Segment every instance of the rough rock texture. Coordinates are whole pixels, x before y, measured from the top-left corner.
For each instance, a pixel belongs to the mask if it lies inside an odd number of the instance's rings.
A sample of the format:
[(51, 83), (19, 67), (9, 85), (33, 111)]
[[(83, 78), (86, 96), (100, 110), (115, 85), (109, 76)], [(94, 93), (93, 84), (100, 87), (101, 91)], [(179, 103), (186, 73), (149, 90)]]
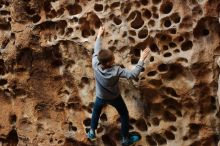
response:
[(216, 62), (220, 53), (220, 25), (219, 20), (220, 0), (130, 0), (125, 1), (101, 0), (0, 0), (0, 134), (0, 145), (41, 146), (57, 145), (72, 146), (113, 146), (120, 145), (119, 131), (120, 127), (119, 117), (115, 109), (108, 106), (104, 108), (99, 124), (97, 141), (93, 144), (86, 139), (85, 132), (89, 127), (93, 103), (95, 96), (95, 89), (93, 72), (91, 66), (91, 58), (94, 43), (98, 28), (103, 24), (106, 29), (103, 40), (103, 47), (114, 51), (117, 62), (126, 67), (131, 69), (138, 61), (141, 49), (149, 46), (152, 52), (150, 63), (141, 74), (138, 82), (122, 79), (120, 83), (121, 91), (129, 110), (131, 123), (130, 130), (139, 133), (143, 139), (135, 146), (154, 146), (158, 145), (177, 146), (217, 146), (220, 132), (219, 121), (220, 115), (217, 97), (219, 68)]

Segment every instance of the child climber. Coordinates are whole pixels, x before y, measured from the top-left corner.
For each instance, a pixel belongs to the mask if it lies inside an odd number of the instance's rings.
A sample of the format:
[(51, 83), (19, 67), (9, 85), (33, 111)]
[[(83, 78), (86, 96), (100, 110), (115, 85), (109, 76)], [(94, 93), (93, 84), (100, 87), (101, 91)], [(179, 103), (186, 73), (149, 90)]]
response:
[(127, 108), (123, 99), (120, 93), (119, 86), (119, 78), (134, 79), (138, 77), (142, 69), (143, 69), (144, 61), (147, 57), (149, 53), (149, 49), (146, 48), (143, 52), (141, 51), (140, 59), (137, 64), (133, 70), (128, 70), (119, 66), (113, 64), (115, 59), (112, 51), (105, 49), (101, 49), (101, 36), (104, 32), (104, 28), (100, 26), (95, 44), (94, 52), (92, 60), (92, 66), (94, 70), (95, 80), (96, 78), (96, 99), (93, 108), (91, 123), (91, 127), (88, 133), (87, 132), (87, 137), (91, 140), (96, 140), (96, 131), (99, 119), (103, 106), (107, 104), (111, 105), (116, 108), (117, 111), (120, 115), (121, 125), (122, 145), (127, 146), (131, 145), (141, 139), (138, 135), (129, 135), (129, 116)]

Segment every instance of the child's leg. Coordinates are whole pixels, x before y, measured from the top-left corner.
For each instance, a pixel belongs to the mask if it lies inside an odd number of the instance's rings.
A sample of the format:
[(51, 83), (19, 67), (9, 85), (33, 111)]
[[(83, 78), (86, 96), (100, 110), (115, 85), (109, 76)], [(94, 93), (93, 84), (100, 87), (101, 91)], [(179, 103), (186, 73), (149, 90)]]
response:
[(102, 109), (105, 104), (105, 101), (104, 100), (97, 97), (96, 96), (96, 100), (94, 104), (93, 109), (91, 123), (91, 128), (92, 130), (96, 130), (97, 128), (99, 119), (101, 112)]
[(120, 115), (121, 125), (121, 133), (123, 137), (128, 137), (129, 133), (129, 116), (127, 108), (125, 103), (120, 94), (120, 97), (117, 98), (111, 101), (110, 102), (111, 105), (114, 106)]

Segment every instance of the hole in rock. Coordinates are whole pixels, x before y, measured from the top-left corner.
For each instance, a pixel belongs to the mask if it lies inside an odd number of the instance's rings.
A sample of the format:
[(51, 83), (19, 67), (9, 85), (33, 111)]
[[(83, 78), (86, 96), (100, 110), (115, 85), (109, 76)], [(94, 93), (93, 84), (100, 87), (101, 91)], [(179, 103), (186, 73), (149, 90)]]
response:
[(165, 137), (169, 140), (174, 140), (175, 139), (175, 135), (170, 131), (166, 130), (164, 133)]
[(105, 145), (108, 146), (106, 145), (111, 146), (116, 146), (116, 145), (115, 141), (111, 139), (112, 135), (110, 134), (106, 134), (102, 136), (102, 140)]
[(154, 15), (157, 11), (158, 10), (156, 6), (152, 6), (151, 9), (154, 13)]
[(136, 15), (135, 19), (131, 22), (131, 27), (135, 29), (138, 29), (142, 27), (144, 23), (144, 22), (141, 17), (141, 13), (137, 11), (136, 10)]
[(155, 126), (159, 126), (160, 122), (160, 120), (156, 117), (152, 119), (152, 124)]
[(148, 135), (147, 134), (146, 139), (147, 143), (151, 146), (157, 146), (157, 144), (153, 138), (152, 136)]
[(170, 126), (169, 129), (173, 131), (177, 131), (177, 128), (174, 126)]
[(171, 48), (175, 48), (177, 46), (176, 43), (172, 42), (170, 42), (169, 45)]
[(28, 6), (26, 6), (25, 9), (25, 11), (28, 13), (26, 14), (33, 15), (35, 14), (35, 10), (33, 9)]
[(116, 25), (120, 25), (122, 22), (122, 20), (120, 18), (116, 17), (114, 17), (113, 20)]
[(188, 138), (187, 136), (183, 136), (183, 138), (181, 138), (185, 141), (189, 139)]
[(99, 133), (103, 132), (104, 128), (102, 127), (98, 127), (97, 129), (97, 133)]
[(158, 19), (159, 17), (160, 16), (156, 13), (153, 13), (153, 18)]
[(51, 21), (45, 21), (47, 22), (43, 22), (37, 25), (36, 25), (35, 29), (38, 29), (42, 31), (44, 30), (51, 29), (55, 28), (56, 24), (55, 22)]
[(101, 4), (97, 4), (97, 2), (94, 6), (95, 11), (99, 12), (103, 10), (103, 5)]
[(61, 21), (58, 21), (57, 26), (58, 28), (62, 29), (66, 28), (68, 24), (67, 25), (67, 21), (63, 20), (59, 20)]
[(168, 65), (166, 64), (162, 64), (164, 63), (161, 64), (157, 67), (159, 72), (164, 72), (168, 71)]
[(181, 104), (176, 101), (175, 99), (171, 98), (167, 98), (163, 100), (163, 103), (168, 109), (169, 107), (174, 109), (175, 110), (181, 109)]
[(132, 53), (135, 53), (136, 56), (140, 56), (140, 50), (144, 50), (146, 47), (146, 43), (144, 42), (140, 42), (142, 43), (139, 43), (133, 47), (133, 51), (134, 50), (136, 51)]
[(13, 115), (10, 115), (9, 120), (10, 124), (12, 124), (16, 123), (17, 119), (17, 116), (15, 114), (11, 114)]
[(8, 22), (4, 22), (0, 23), (0, 30), (11, 30), (11, 24)]
[(177, 38), (178, 42), (183, 42), (184, 41), (184, 37), (180, 36)]
[(8, 83), (9, 82), (5, 79), (0, 79), (0, 86), (2, 86)]
[(176, 116), (170, 112), (168, 111), (164, 111), (163, 116), (164, 120), (167, 121), (175, 122), (176, 120)]
[[(150, 106), (152, 112), (155, 113), (159, 113), (157, 114), (162, 113), (160, 112), (164, 110), (162, 104), (160, 103), (154, 103), (156, 104), (152, 104), (151, 107)], [(147, 97), (156, 97), (158, 93), (157, 92), (154, 88), (151, 92), (149, 89), (148, 94), (149, 96)]]
[(59, 140), (58, 143), (59, 144), (63, 143), (63, 141), (61, 140)]
[[(165, 91), (167, 94), (175, 97), (179, 97), (179, 96), (174, 89), (170, 87), (167, 87), (166, 86)], [(171, 66), (171, 68), (172, 68), (172, 67)]]
[(131, 64), (137, 64), (139, 60), (139, 58), (137, 57), (132, 57), (131, 60)]
[(73, 28), (67, 28), (66, 33), (66, 35), (71, 35), (73, 31)]
[(163, 45), (163, 50), (165, 51), (169, 49), (170, 48), (166, 45)]
[(147, 9), (146, 8), (143, 14), (143, 16), (147, 18), (148, 19), (150, 19), (152, 15), (152, 13)]
[(148, 30), (146, 29), (141, 29), (143, 30), (139, 31), (138, 36), (140, 39), (143, 39), (147, 37), (148, 35)]
[(149, 71), (147, 75), (150, 76), (155, 76), (157, 73), (157, 71), (150, 71), (150, 73)]
[(151, 51), (154, 52), (159, 52), (159, 50), (158, 46), (154, 43), (153, 42), (150, 46)]
[(129, 130), (134, 130), (134, 127), (131, 125), (129, 125)]
[(142, 118), (141, 118), (137, 120), (135, 125), (136, 125), (137, 128), (141, 131), (147, 131), (148, 128), (144, 119)]
[(100, 120), (103, 121), (103, 122), (108, 120), (107, 117), (108, 116), (104, 113), (100, 116)]
[(115, 131), (114, 138), (116, 141), (120, 141), (121, 139), (121, 135), (119, 129), (116, 133)]
[(150, 62), (153, 62), (154, 61), (154, 57), (152, 55), (150, 58)]
[(165, 41), (167, 38), (167, 36), (165, 35), (161, 35), (160, 38), (161, 41)]
[(155, 25), (155, 21), (154, 20), (150, 20), (148, 23), (148, 24), (150, 27), (154, 27)]
[[(65, 142), (64, 142), (63, 146), (92, 146), (86, 143), (75, 140), (75, 138), (65, 138)], [(57, 141), (56, 138), (55, 140)]]
[(1, 10), (0, 13), (0, 15), (10, 15), (10, 12), (5, 10)]
[(138, 57), (140, 57), (140, 49), (133, 49), (133, 54)]
[(6, 70), (4, 69), (6, 69), (4, 64), (4, 60), (2, 59), (0, 59), (0, 75), (4, 75)]
[(164, 21), (164, 26), (166, 27), (170, 27), (172, 23), (170, 23), (172, 22), (168, 19)]
[(83, 29), (82, 31), (82, 35), (84, 38), (88, 38), (90, 35), (90, 31), (87, 29)]
[(89, 125), (90, 127), (91, 122), (91, 118), (85, 118), (87, 119), (83, 120), (83, 124), (88, 127)]
[(58, 59), (54, 59), (51, 63), (52, 67), (59, 67), (63, 65), (63, 64), (62, 60)]
[(115, 46), (110, 46), (109, 49), (110, 50), (113, 52), (117, 49)]
[(175, 23), (179, 23), (181, 19), (181, 16), (180, 18), (179, 13), (173, 13), (170, 18), (171, 18), (171, 20)]
[(50, 1), (45, 1), (44, 4), (44, 10), (47, 14), (50, 10), (51, 12), (51, 6)]
[(33, 23), (36, 23), (40, 21), (41, 17), (37, 14), (33, 16), (32, 19)]
[(167, 57), (171, 57), (173, 55), (171, 54), (173, 53), (167, 52), (162, 56)]
[(78, 14), (82, 12), (82, 7), (78, 4), (76, 3), (72, 5), (68, 5), (66, 8), (68, 11), (70, 15), (74, 15)]
[(144, 5), (146, 5), (150, 2), (147, 0), (141, 0), (141, 4)]
[(17, 96), (19, 96), (26, 95), (26, 91), (24, 89), (18, 88), (14, 88), (16, 89), (13, 89), (14, 94)]
[(163, 14), (167, 14), (171, 12), (173, 7), (173, 3), (168, 1), (164, 3), (163, 3), (160, 8), (160, 10)]
[(137, 120), (133, 118), (130, 118), (129, 123), (131, 124), (135, 124)]
[(203, 29), (202, 31), (202, 35), (205, 36), (209, 35), (209, 30), (207, 29)]
[(152, 0), (153, 4), (159, 4), (161, 1), (162, 0)]
[(132, 30), (129, 30), (129, 34), (133, 36), (136, 36), (136, 31)]
[(65, 104), (66, 103), (62, 102), (55, 105), (55, 110), (60, 112), (63, 111), (64, 111), (65, 105)]
[(177, 59), (177, 62), (181, 62), (188, 63), (188, 60), (185, 58), (181, 57)]
[(201, 146), (203, 144), (199, 141), (194, 141), (193, 143), (188, 146)]
[(126, 14), (128, 14), (129, 13), (131, 9), (132, 3), (126, 3), (126, 5), (123, 12)]
[(127, 36), (127, 32), (125, 31), (124, 31), (122, 36), (123, 38)]
[(173, 28), (169, 29), (169, 32), (172, 34), (176, 34), (176, 28)]
[(60, 16), (64, 13), (65, 9), (64, 8), (61, 8), (57, 11), (57, 15)]
[(156, 140), (159, 145), (162, 145), (167, 143), (166, 139), (164, 137), (157, 133), (153, 133), (152, 135), (155, 140)]
[(181, 51), (178, 49), (176, 49), (175, 48), (174, 53), (179, 53)]
[(191, 123), (190, 122), (189, 127), (190, 129), (194, 131), (199, 131), (202, 127), (202, 125), (201, 124)]
[(39, 103), (35, 106), (35, 110), (40, 111), (42, 111), (48, 109), (48, 104), (43, 102), (42, 102), (40, 103)]
[(115, 2), (111, 4), (110, 8), (113, 9), (120, 6), (120, 2)]
[(68, 102), (67, 107), (69, 109), (80, 110), (81, 109), (81, 105), (77, 102)]
[(191, 49), (192, 49), (193, 45), (192, 41), (191, 40), (187, 40), (181, 44), (181, 50), (183, 51), (187, 51)]
[(85, 76), (81, 78), (81, 82), (85, 84), (89, 84), (89, 78)]
[(157, 87), (161, 86), (162, 85), (162, 81), (157, 79), (153, 79), (149, 81), (149, 83)]
[(201, 6), (197, 5), (198, 6), (193, 7), (192, 11), (193, 15), (202, 15), (203, 14), (203, 10), (202, 10)]
[(8, 44), (10, 41), (10, 39), (6, 38), (8, 39), (4, 39), (2, 43), (1, 49), (5, 49)]
[(6, 138), (10, 146), (13, 145), (11, 146), (16, 146), (18, 143), (19, 139), (18, 138), (17, 131), (13, 129), (14, 130), (11, 130), (7, 136), (7, 138)]
[(53, 11), (49, 11), (51, 12), (45, 15), (47, 15), (47, 18), (53, 19), (53, 18), (57, 17), (57, 12), (55, 10), (51, 10)]
[(69, 125), (69, 131), (77, 131), (77, 127), (73, 126), (72, 122), (70, 122)]

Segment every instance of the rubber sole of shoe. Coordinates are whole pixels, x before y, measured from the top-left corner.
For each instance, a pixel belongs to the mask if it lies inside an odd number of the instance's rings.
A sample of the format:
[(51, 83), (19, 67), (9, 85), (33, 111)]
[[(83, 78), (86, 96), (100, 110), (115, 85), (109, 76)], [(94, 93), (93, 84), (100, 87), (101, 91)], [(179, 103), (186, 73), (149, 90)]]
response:
[(130, 145), (123, 145), (122, 143), (122, 146), (134, 146), (137, 142), (141, 140), (140, 138), (139, 140)]
[(91, 139), (87, 137), (87, 139), (89, 139), (91, 141), (96, 141), (97, 138)]

